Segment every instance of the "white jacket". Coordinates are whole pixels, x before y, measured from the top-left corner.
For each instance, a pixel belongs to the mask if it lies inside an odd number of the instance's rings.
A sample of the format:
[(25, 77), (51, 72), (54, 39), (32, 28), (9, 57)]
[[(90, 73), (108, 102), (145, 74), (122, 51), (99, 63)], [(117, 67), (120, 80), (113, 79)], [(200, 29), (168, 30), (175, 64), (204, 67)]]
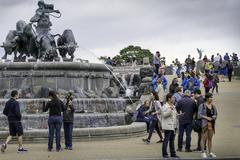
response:
[(162, 112), (161, 119), (162, 117), (161, 123), (162, 129), (165, 130), (170, 130), (177, 131), (175, 130), (179, 127), (178, 126), (177, 112), (174, 105), (174, 110), (171, 109), (169, 104), (167, 102), (162, 108)]

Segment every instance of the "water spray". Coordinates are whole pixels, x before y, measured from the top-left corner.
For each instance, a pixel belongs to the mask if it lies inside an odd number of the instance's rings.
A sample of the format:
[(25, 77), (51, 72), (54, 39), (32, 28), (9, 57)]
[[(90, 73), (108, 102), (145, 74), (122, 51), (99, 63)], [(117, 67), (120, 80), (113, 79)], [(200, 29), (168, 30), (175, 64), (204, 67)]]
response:
[[(126, 93), (126, 90), (124, 86), (115, 75), (111, 69), (108, 67), (110, 66), (108, 66), (104, 63), (102, 63), (111, 73), (118, 82), (120, 85), (124, 90)], [(78, 45), (78, 47), (88, 51), (90, 53), (96, 58), (98, 59), (97, 55), (89, 49), (84, 47), (80, 45)], [(127, 96), (130, 100), (132, 104), (134, 103), (130, 96)]]

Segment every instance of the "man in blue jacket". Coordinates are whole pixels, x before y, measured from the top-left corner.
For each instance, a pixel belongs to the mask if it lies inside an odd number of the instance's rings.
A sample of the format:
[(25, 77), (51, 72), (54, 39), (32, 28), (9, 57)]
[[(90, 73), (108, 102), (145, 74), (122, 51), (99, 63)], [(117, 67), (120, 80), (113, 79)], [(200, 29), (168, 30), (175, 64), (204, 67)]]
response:
[(160, 80), (161, 80), (164, 91), (165, 93), (167, 89), (167, 87), (168, 82), (165, 76), (160, 74), (158, 75)]
[(7, 116), (9, 124), (9, 131), (10, 133), (5, 142), (5, 143), (2, 144), (1, 151), (4, 152), (6, 151), (7, 145), (12, 138), (13, 136), (17, 136), (18, 140), (19, 148), (18, 147), (18, 152), (26, 152), (27, 150), (22, 147), (22, 141), (23, 129), (21, 121), (22, 116), (21, 115), (19, 102), (17, 100), (19, 97), (18, 91), (14, 90), (11, 93), (11, 99), (6, 102), (5, 107), (3, 111), (3, 114)]
[(195, 112), (196, 114), (197, 109), (195, 101), (191, 98), (191, 91), (187, 90), (186, 90), (182, 99), (178, 101), (176, 108), (177, 112), (181, 114), (182, 115), (179, 120), (179, 126), (178, 145), (178, 150), (176, 150), (182, 152), (183, 142), (183, 135), (185, 131), (186, 133), (186, 142), (185, 151), (188, 152), (192, 152), (191, 148), (190, 150), (191, 144), (191, 138), (192, 126), (193, 116)]

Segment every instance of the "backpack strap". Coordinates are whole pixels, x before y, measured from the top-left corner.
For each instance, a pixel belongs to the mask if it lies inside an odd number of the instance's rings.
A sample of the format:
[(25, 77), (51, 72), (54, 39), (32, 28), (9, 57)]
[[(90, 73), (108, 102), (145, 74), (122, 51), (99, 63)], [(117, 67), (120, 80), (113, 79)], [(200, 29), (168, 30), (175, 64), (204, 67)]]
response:
[(203, 110), (206, 111), (206, 107), (207, 107), (205, 103), (203, 103)]

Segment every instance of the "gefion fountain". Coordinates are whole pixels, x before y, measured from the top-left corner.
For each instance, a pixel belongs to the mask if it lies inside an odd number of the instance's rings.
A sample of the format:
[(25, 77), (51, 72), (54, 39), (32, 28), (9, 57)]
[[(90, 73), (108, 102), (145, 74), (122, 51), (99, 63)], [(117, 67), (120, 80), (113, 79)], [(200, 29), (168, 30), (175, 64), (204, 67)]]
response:
[[(139, 136), (145, 133), (146, 128), (144, 123), (132, 123), (127, 120), (126, 105), (126, 100), (119, 96), (119, 88), (116, 84), (110, 68), (103, 64), (93, 63), (74, 62), (74, 52), (77, 46), (72, 30), (67, 29), (60, 35), (53, 35), (49, 32), (52, 24), (50, 20), (49, 13), (53, 13), (61, 15), (60, 11), (54, 9), (53, 4), (47, 4), (41, 1), (37, 2), (39, 7), (36, 11), (36, 13), (31, 19), (29, 24), (22, 20), (17, 22), (15, 30), (10, 30), (2, 46), (5, 51), (5, 55), (1, 58), (5, 60), (0, 63), (0, 139), (5, 138), (8, 133), (8, 124), (7, 119), (2, 113), (5, 103), (10, 97), (11, 90), (15, 89), (19, 91), (20, 95), (20, 104), (22, 116), (22, 121), (24, 128), (24, 139), (30, 142), (40, 142), (47, 140), (48, 132), (48, 113), (43, 113), (42, 108), (43, 102), (48, 100), (48, 91), (55, 90), (60, 98), (64, 101), (67, 94), (71, 92), (74, 97), (73, 103), (76, 109), (74, 124), (73, 138), (76, 140), (99, 139), (125, 138), (131, 136)], [(13, 62), (6, 59), (9, 54), (14, 54)], [(55, 39), (58, 36), (57, 45)]]

